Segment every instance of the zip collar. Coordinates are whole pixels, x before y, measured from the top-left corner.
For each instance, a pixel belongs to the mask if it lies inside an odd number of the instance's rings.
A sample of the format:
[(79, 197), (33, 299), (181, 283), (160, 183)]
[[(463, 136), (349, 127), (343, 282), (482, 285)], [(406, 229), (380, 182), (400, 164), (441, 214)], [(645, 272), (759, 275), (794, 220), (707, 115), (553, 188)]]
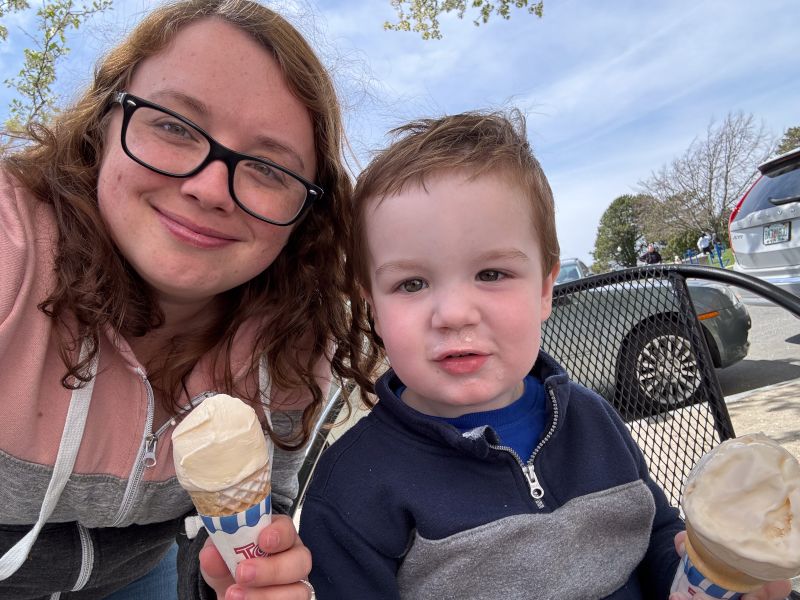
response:
[[(393, 391), (403, 384), (393, 369), (389, 369), (376, 382), (375, 387), (379, 400), (372, 414), (390, 427), (403, 429), (403, 435), (409, 435), (421, 442), (433, 441), (439, 444), (443, 443), (461, 452), (465, 452), (480, 458), (487, 458), (498, 451), (499, 440), (491, 428), (483, 427), (463, 434), (451, 425), (431, 418), (406, 405)], [(531, 373), (544, 382), (548, 408), (548, 416), (545, 436), (535, 449), (528, 462), (532, 462), (544, 443), (557, 434), (569, 401), (569, 379), (563, 368), (545, 352), (540, 351)], [(384, 415), (384, 411), (394, 416), (388, 418)]]

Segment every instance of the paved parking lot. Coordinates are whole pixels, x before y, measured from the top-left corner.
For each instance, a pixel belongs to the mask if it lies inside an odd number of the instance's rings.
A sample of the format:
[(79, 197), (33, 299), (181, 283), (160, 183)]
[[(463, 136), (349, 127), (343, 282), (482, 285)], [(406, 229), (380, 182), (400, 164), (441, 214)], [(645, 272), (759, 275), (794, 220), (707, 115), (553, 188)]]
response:
[(737, 435), (761, 431), (774, 439), (786, 448), (800, 460), (800, 379), (791, 381), (766, 387), (726, 398), (729, 412)]
[[(762, 432), (774, 439), (800, 460), (800, 379), (765, 387), (726, 398), (729, 412), (737, 435), (755, 432)], [(793, 590), (800, 592), (800, 578), (793, 580)]]

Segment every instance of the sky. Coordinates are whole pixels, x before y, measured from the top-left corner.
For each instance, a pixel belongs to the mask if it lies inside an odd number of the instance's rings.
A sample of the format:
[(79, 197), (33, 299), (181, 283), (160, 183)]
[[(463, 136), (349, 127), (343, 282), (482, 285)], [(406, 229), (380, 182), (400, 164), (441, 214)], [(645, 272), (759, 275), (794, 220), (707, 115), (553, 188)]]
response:
[[(771, 135), (779, 138), (788, 127), (800, 125), (800, 39), (796, 27), (800, 10), (797, 0), (671, 0), (667, 2), (642, 2), (638, 0), (546, 0), (542, 19), (514, 9), (510, 21), (497, 18), (477, 28), (469, 11), (463, 21), (450, 14), (441, 18), (442, 40), (422, 40), (418, 33), (384, 31), (383, 23), (396, 17), (389, 0), (263, 0), (284, 15), (303, 32), (334, 74), (344, 106), (355, 171), (387, 142), (386, 131), (409, 120), (476, 109), (520, 108), (527, 117), (528, 138), (554, 190), (558, 233), (563, 257), (578, 257), (590, 264), (600, 216), (617, 196), (637, 192), (640, 182), (684, 152), (696, 137), (703, 137), (710, 123), (722, 121), (729, 112), (752, 113)], [(59, 66), (58, 92), (67, 103), (88, 82), (97, 57), (122, 37), (155, 2), (148, 0), (114, 0), (114, 7), (68, 38), (73, 51)], [(9, 41), (0, 46), (0, 75), (3, 80), (14, 75), (22, 65), (22, 47), (31, 42), (23, 33), (36, 27), (29, 13), (3, 19), (10, 31)], [(6, 118), (11, 91), (0, 88), (0, 122)]]

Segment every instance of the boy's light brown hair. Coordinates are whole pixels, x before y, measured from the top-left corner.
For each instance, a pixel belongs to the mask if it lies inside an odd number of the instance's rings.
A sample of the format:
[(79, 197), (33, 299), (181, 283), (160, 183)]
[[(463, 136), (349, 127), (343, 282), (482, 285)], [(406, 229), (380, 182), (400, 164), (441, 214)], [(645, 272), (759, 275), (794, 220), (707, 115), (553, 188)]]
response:
[(358, 177), (353, 198), (354, 220), (349, 259), (352, 272), (358, 284), (369, 292), (370, 280), (368, 271), (365, 215), (370, 204), (401, 192), (409, 187), (424, 186), (427, 178), (454, 171), (470, 173), (471, 179), (498, 173), (508, 178), (526, 194), (530, 202), (534, 231), (540, 245), (543, 273), (548, 274), (559, 261), (559, 246), (556, 233), (553, 195), (548, 182), (526, 139), (525, 118), (517, 109), (506, 112), (470, 112), (434, 119), (417, 120), (394, 129), (389, 133), (396, 138), (387, 148), (379, 153)]

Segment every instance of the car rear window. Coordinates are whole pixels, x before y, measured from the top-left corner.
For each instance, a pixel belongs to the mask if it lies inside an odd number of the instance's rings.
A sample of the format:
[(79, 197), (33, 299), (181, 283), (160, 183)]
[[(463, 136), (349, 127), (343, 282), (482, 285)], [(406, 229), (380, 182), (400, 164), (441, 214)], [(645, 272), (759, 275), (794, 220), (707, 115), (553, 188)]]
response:
[(769, 200), (800, 196), (800, 162), (795, 162), (780, 169), (775, 170), (763, 175), (746, 197), (734, 221), (738, 220), (754, 212), (775, 207)]
[(565, 283), (571, 281), (576, 280), (581, 278), (581, 274), (577, 266), (572, 264), (567, 265), (561, 265), (561, 269), (557, 278), (556, 284)]

